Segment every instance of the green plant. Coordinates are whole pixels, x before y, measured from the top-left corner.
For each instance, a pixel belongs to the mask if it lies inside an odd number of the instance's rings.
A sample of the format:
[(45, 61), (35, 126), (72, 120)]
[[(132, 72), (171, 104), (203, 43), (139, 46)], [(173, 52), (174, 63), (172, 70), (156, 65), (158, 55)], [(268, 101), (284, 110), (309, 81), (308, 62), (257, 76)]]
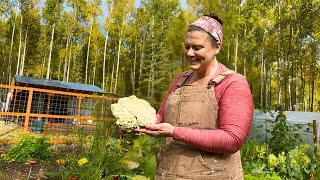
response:
[(293, 179), (306, 179), (310, 178), (311, 166), (312, 165), (311, 162), (313, 155), (312, 150), (310, 145), (306, 144), (301, 144), (294, 149), (289, 151), (288, 154), (288, 176), (292, 178)]
[(287, 121), (286, 115), (283, 111), (283, 107), (279, 104), (276, 108), (275, 112), (279, 112), (278, 113), (274, 121), (269, 121), (272, 125), (272, 130), (267, 129), (267, 132), (271, 134), (271, 138), (267, 140), (267, 144), (269, 145), (272, 154), (278, 154), (282, 152), (282, 151), (287, 152), (295, 148), (295, 147), (303, 142), (303, 140), (299, 130), (304, 126), (296, 126), (290, 125)]
[[(153, 178), (156, 163), (155, 158), (155, 154), (159, 149), (159, 141), (154, 138), (144, 135), (135, 135), (132, 133), (127, 133), (123, 138), (119, 138), (119, 129), (110, 122), (97, 122), (96, 126), (97, 130), (94, 138), (89, 141), (86, 141), (86, 135), (78, 131), (77, 140), (75, 146), (76, 150), (64, 157), (60, 157), (58, 152), (57, 160), (65, 162), (59, 165), (59, 172), (50, 172), (46, 173), (46, 176), (54, 179), (65, 179), (72, 175), (76, 175), (81, 179), (113, 179), (113, 176), (119, 176), (119, 179), (131, 179), (144, 177)], [(85, 157), (88, 162), (81, 166), (76, 162), (80, 159)]]
[(12, 147), (4, 154), (3, 159), (6, 160), (21, 162), (25, 162), (29, 160), (45, 161), (46, 160), (51, 156), (51, 152), (50, 148), (51, 144), (46, 142), (49, 138), (42, 136), (43, 137), (38, 137), (27, 135), (22, 138), (19, 142)]

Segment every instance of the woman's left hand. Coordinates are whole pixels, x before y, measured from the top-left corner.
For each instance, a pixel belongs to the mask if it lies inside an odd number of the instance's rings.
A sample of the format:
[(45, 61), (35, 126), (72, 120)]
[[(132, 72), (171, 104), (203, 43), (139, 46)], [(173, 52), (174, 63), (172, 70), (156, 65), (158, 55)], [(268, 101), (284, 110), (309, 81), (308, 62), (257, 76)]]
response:
[(149, 125), (144, 128), (140, 128), (133, 130), (136, 132), (140, 133), (144, 133), (151, 136), (156, 137), (171, 137), (173, 133), (174, 126), (168, 123), (159, 123), (161, 124), (157, 124)]

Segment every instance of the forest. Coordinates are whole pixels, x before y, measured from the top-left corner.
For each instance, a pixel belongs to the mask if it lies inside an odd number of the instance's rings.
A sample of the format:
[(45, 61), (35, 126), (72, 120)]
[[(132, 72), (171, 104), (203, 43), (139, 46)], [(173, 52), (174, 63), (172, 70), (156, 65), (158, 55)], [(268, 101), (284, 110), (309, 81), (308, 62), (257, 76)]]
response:
[(224, 22), (224, 40), (221, 51), (218, 55), (218, 60), (229, 68), (247, 77), (251, 87), (255, 104), (255, 108), (269, 110), (276, 104), (281, 104), (286, 110), (320, 112), (320, 0), (186, 0), (186, 7), (182, 7), (180, 0), (15, 0), (0, 0), (0, 84), (10, 84), (14, 74), (94, 85), (99, 87), (106, 91), (123, 95), (134, 95), (160, 103), (172, 81), (179, 72), (189, 70), (183, 54), (186, 30), (189, 24), (203, 14), (215, 13), (219, 14)]

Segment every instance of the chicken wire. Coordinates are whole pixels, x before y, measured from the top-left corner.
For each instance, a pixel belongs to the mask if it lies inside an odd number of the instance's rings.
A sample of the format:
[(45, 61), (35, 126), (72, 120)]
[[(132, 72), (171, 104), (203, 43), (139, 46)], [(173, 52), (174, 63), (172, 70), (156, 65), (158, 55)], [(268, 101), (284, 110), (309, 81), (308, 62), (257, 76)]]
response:
[(0, 119), (6, 123), (4, 124), (14, 124), (30, 132), (59, 135), (60, 134), (66, 135), (76, 131), (81, 130), (88, 134), (94, 134), (95, 130), (95, 120), (112, 120), (113, 118), (111, 114), (110, 107), (111, 104), (117, 101), (118, 97), (110, 97), (69, 92), (56, 91), (22, 87), (16, 86), (10, 86), (2, 85), (0, 88)]

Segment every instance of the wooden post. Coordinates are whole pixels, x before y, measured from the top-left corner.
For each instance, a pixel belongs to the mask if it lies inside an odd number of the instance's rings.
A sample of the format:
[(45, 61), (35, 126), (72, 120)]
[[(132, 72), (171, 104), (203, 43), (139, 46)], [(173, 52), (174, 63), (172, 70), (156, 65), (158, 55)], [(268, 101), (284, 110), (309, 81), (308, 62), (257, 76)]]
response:
[(315, 120), (313, 120), (313, 135), (314, 149), (314, 153), (315, 155), (318, 151), (318, 136), (317, 132), (318, 134), (317, 121)]
[[(55, 94), (48, 94), (48, 101), (47, 105), (48, 103), (46, 114), (49, 114), (50, 113), (51, 99), (51, 97)], [(46, 117), (46, 123), (48, 121), (48, 117)]]
[(78, 98), (78, 117), (82, 116), (81, 115), (81, 111), (80, 113), (81, 109), (81, 102), (83, 98), (82, 96), (77, 96)]
[(24, 130), (24, 132), (27, 132), (28, 128), (28, 125), (30, 116), (32, 101), (33, 93), (33, 89), (30, 89), (29, 94), (27, 107), (25, 119)]

